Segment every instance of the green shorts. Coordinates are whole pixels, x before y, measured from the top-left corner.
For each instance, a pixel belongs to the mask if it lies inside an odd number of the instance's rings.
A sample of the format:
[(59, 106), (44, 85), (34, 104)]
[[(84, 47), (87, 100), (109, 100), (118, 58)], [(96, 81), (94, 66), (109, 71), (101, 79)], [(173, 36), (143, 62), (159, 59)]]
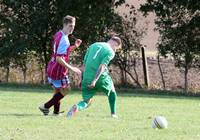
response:
[(103, 92), (107, 95), (109, 94), (112, 89), (113, 83), (112, 78), (108, 75), (106, 76), (101, 76), (99, 80), (97, 81), (96, 86), (92, 89), (88, 88), (88, 85), (91, 84), (92, 80), (83, 80), (82, 85), (82, 97), (84, 101), (86, 101), (94, 96), (96, 92)]

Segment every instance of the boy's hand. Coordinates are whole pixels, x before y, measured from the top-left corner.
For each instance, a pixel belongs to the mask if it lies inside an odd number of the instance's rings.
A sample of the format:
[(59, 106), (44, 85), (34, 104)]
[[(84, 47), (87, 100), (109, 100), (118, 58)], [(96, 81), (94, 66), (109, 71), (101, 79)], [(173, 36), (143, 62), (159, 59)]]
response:
[(82, 41), (81, 39), (76, 39), (75, 44), (76, 47), (79, 47), (81, 45)]
[(94, 88), (96, 84), (96, 80), (93, 80), (91, 84), (87, 86), (92, 89), (93, 88)]

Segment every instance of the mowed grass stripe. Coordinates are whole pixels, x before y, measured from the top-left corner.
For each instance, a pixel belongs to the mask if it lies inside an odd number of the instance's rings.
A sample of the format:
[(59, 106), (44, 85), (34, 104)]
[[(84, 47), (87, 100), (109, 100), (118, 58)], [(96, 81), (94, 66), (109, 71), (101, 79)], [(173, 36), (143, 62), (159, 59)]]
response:
[[(30, 92), (25, 90), (21, 91), (11, 91), (7, 90), (7, 91), (0, 90), (0, 140), (8, 140), (12, 139), (17, 140), (36, 140), (40, 139), (43, 140), (56, 139), (63, 140), (70, 139), (75, 140), (82, 139), (89, 140), (93, 139), (102, 140), (114, 139), (119, 140), (127, 139), (136, 140), (138, 139), (143, 140), (148, 140), (152, 139), (157, 140), (166, 140), (170, 139), (183, 140), (195, 140), (200, 139), (200, 122), (199, 118), (200, 114), (200, 103), (198, 98), (194, 98), (173, 96), (152, 96), (144, 95), (120, 93), (117, 99), (117, 111), (120, 119), (112, 119), (110, 116), (109, 106), (107, 97), (102, 94), (95, 96), (93, 104), (86, 110), (78, 113), (74, 118), (68, 119), (64, 116), (59, 117), (47, 116), (43, 116), (41, 112), (38, 110), (38, 106), (52, 97), (51, 90), (42, 92), (34, 89)], [(81, 100), (81, 93), (77, 91), (73, 91), (63, 99), (61, 109), (66, 111), (75, 103)], [(168, 129), (165, 129), (157, 131), (151, 128), (151, 123), (154, 117), (160, 115), (165, 116), (169, 124)]]

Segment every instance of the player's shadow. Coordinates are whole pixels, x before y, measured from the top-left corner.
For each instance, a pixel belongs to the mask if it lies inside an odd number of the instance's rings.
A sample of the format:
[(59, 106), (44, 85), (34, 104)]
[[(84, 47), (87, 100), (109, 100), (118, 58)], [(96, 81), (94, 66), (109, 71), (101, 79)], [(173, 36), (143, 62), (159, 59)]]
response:
[(29, 117), (42, 116), (41, 114), (34, 114), (20, 113), (0, 113), (0, 116), (9, 116), (22, 117)]

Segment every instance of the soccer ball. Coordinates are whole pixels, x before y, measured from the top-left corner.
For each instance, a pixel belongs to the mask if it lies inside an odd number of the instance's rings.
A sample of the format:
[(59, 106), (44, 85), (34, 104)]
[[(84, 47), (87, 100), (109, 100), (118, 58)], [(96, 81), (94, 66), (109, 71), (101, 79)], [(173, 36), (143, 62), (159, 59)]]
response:
[(167, 128), (168, 124), (168, 123), (165, 117), (161, 116), (156, 116), (153, 120), (152, 124), (152, 128), (157, 129), (155, 128), (162, 129)]

